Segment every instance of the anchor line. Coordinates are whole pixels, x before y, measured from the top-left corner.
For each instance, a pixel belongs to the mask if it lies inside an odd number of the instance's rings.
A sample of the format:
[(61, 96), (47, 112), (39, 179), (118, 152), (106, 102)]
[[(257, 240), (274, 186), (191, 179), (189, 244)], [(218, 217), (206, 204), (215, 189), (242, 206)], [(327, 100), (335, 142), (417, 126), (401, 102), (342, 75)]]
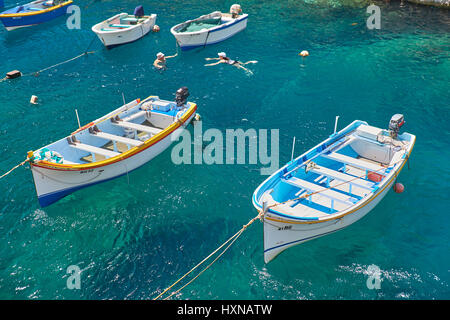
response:
[(33, 75), (37, 76), (38, 75), (42, 72), (58, 66), (72, 61), (77, 59), (85, 55), (86, 55), (96, 52), (94, 51), (89, 51), (91, 52), (86, 51), (79, 55), (67, 60), (61, 62), (51, 66), (45, 68), (38, 71), (22, 75), (24, 76), (28, 76)]
[[(288, 202), (302, 199), (322, 192), (332, 188), (331, 186), (326, 188), (288, 200), (283, 202), (277, 203), (268, 206), (263, 210), (262, 208), (258, 213), (258, 215), (253, 218), (236, 233), (189, 271), (171, 285), (164, 290), (155, 298), (152, 300), (158, 300), (181, 281), (184, 279), (202, 265), (204, 265), (207, 261), (224, 247), (225, 247), (218, 255), (215, 259), (199, 272), (194, 277), (181, 287), (175, 291), (174, 291), (165, 297), (164, 300), (166, 300), (170, 298), (174, 295), (178, 293), (195, 280), (215, 263), (231, 246), (242, 234), (246, 229), (258, 219), (264, 223), (268, 223), (264, 218), (266, 212), (271, 208), (284, 204)], [(349, 183), (354, 180), (364, 177), (366, 175), (361, 175), (333, 186), (334, 187)], [(403, 161), (402, 159), (392, 165), (394, 166)], [(383, 167), (379, 169), (372, 172), (376, 172), (387, 168)], [(336, 221), (338, 222), (342, 219), (340, 218)], [(397, 171), (395, 174), (397, 175)]]
[(13, 171), (21, 166), (23, 166), (25, 163), (29, 161), (28, 157), (27, 159), (15, 166), (7, 172), (0, 176), (0, 180), (1, 179), (6, 176), (10, 174)]
[(180, 288), (168, 295), (168, 296), (163, 299), (166, 300), (178, 293), (195, 280), (215, 263), (231, 246), (242, 234), (246, 229), (258, 219), (262, 220), (264, 212), (261, 210), (258, 215), (253, 218), (236, 233), (205, 258), (189, 271), (162, 292), (155, 298), (152, 300), (157, 300), (161, 298), (165, 294), (185, 278), (199, 267), (205, 263), (213, 256), (223, 248), (224, 248), (212, 262), (208, 264), (208, 265), (189, 281)]
[(209, 37), (210, 32), (209, 30), (206, 37), (203, 47), (204, 49), (207, 43), (207, 41)]

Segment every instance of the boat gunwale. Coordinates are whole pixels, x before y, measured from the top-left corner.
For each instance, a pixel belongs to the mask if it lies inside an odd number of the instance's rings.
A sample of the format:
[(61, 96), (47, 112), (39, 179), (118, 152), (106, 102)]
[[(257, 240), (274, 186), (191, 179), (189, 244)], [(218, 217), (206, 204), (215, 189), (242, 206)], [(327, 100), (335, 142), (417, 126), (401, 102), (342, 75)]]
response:
[[(129, 158), (141, 152), (159, 142), (166, 137), (185, 124), (188, 119), (194, 114), (197, 109), (197, 105), (192, 102), (187, 102), (191, 105), (182, 116), (160, 132), (154, 135), (143, 143), (142, 145), (131, 148), (128, 150), (113, 157), (103, 160), (91, 163), (81, 164), (60, 164), (43, 160), (34, 163), (30, 161), (30, 165), (51, 170), (66, 171), (81, 171), (106, 166)], [(76, 132), (86, 130), (90, 127), (101, 122), (108, 119), (104, 116), (86, 125), (84, 129)], [(143, 100), (144, 101), (155, 96), (151, 96)], [(35, 150), (37, 151), (43, 148), (45, 147)]]
[[(61, 8), (70, 4), (73, 3), (73, 0), (68, 0), (58, 5), (48, 8), (37, 11), (32, 12), (16, 13), (9, 13), (3, 14), (5, 13), (0, 13), (0, 18), (4, 18), (23, 17), (37, 15), (56, 10), (57, 9)], [(15, 8), (19, 7), (21, 5), (14, 7)], [(34, 2), (30, 2), (29, 4), (33, 3)]]
[[(201, 16), (195, 19), (186, 21), (178, 24), (174, 26), (170, 29), (170, 31), (174, 36), (181, 35), (186, 35), (191, 36), (196, 35), (200, 35), (207, 32), (215, 32), (220, 30), (225, 29), (244, 20), (248, 18), (248, 14), (243, 14), (236, 18), (231, 20), (223, 24), (213, 27), (209, 29), (190, 32), (179, 32), (174, 29), (177, 28), (187, 23), (191, 23), (203, 17), (203, 16)], [(205, 15), (204, 16), (210, 15), (216, 12), (218, 11), (216, 11), (209, 14)], [(219, 12), (222, 14), (224, 13)]]
[[(408, 133), (411, 137), (410, 145), (408, 146), (409, 152), (404, 154), (402, 157), (402, 161), (394, 164), (394, 166), (388, 175), (390, 177), (383, 184), (383, 188), (380, 187), (371, 193), (371, 195), (362, 199), (353, 205), (341, 211), (336, 212), (328, 217), (299, 217), (279, 212), (270, 208), (268, 210), (270, 213), (280, 217), (281, 219), (274, 218), (265, 216), (265, 219), (276, 222), (295, 224), (314, 224), (328, 222), (333, 220), (340, 219), (345, 216), (359, 210), (368, 204), (382, 193), (401, 172), (406, 162), (409, 158), (415, 144), (416, 136)], [(262, 209), (262, 205), (259, 204), (256, 198), (256, 195), (261, 187), (265, 185), (268, 181), (296, 160), (302, 157), (335, 136), (333, 133), (329, 138), (315, 146), (292, 161), (291, 161), (274, 173), (262, 183), (254, 192), (252, 198), (252, 203), (257, 210)], [(361, 122), (357, 119), (335, 135), (339, 137), (339, 133), (342, 133), (356, 122)], [(394, 168), (398, 165), (401, 165), (396, 169)]]

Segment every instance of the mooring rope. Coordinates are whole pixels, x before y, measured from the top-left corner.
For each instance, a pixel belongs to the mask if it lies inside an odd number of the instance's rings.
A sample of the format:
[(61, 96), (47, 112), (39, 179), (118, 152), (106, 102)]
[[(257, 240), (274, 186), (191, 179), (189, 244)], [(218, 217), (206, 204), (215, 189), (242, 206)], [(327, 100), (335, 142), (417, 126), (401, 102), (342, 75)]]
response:
[[(70, 62), (79, 58), (85, 55), (91, 54), (97, 52), (95, 51), (88, 51), (92, 44), (96, 38), (96, 36), (95, 35), (87, 47), (84, 51), (84, 52), (74, 57), (69, 59), (53, 65), (45, 68), (38, 71), (33, 72), (24, 74), (21, 74), (21, 76), (29, 76), (31, 75), (38, 76), (40, 73), (50, 69), (66, 63)], [(0, 83), (9, 79), (10, 78), (6, 77), (2, 79), (0, 79)]]
[[(189, 281), (180, 288), (173, 292), (162, 300), (166, 300), (170, 298), (174, 295), (178, 293), (195, 280), (215, 263), (231, 246), (242, 234), (246, 229), (258, 219), (262, 221), (265, 213), (269, 208), (273, 208), (286, 203), (292, 201), (300, 200), (325, 191), (351, 182), (357, 179), (363, 178), (367, 175), (365, 174), (337, 184), (324, 188), (320, 190), (302, 195), (296, 198), (290, 199), (283, 202), (275, 203), (266, 207), (266, 208), (259, 210), (258, 215), (253, 218), (236, 233), (215, 250), (205, 258), (189, 271), (158, 295), (154, 300), (158, 300), (159, 299), (176, 285), (208, 260), (222, 248), (227, 244), (228, 244), (222, 252), (209, 264), (195, 276)], [(381, 168), (371, 172), (376, 172), (387, 168), (382, 167)], [(401, 159), (393, 165), (393, 166), (405, 160)], [(397, 177), (398, 173), (396, 171), (395, 176)]]
[(0, 180), (1, 179), (6, 176), (19, 167), (23, 165), (30, 160), (28, 158), (22, 162), (14, 167), (12, 169), (0, 176)]
[(77, 59), (85, 55), (90, 54), (96, 52), (94, 51), (87, 52), (87, 51), (79, 55), (70, 59), (64, 61), (51, 66), (45, 68), (38, 71), (26, 74), (25, 74), (22, 76), (36, 75), (36, 76), (40, 74), (42, 72), (58, 66), (69, 62)]
[(211, 258), (215, 254), (222, 248), (227, 244), (228, 244), (222, 252), (208, 265), (194, 277), (188, 282), (180, 288), (164, 298), (164, 301), (168, 299), (179, 292), (196, 279), (204, 272), (212, 266), (231, 246), (251, 224), (258, 219), (262, 219), (263, 211), (261, 210), (258, 215), (253, 218), (236, 233), (205, 258), (189, 271), (176, 281), (172, 285), (168, 287), (153, 300), (159, 299), (166, 293), (182, 280)]

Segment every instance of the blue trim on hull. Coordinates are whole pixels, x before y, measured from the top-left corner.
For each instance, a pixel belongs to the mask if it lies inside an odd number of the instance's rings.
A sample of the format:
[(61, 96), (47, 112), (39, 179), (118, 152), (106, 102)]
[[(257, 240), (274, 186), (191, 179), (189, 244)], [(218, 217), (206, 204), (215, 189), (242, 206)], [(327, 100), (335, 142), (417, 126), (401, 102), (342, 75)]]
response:
[(72, 193), (81, 189), (101, 183), (109, 181), (130, 173), (144, 165), (146, 164), (144, 162), (144, 164), (132, 170), (110, 178), (96, 182), (90, 183), (83, 185), (58, 191), (51, 193), (46, 194), (38, 197), (39, 203), (41, 207), (45, 207), (50, 205), (59, 200)]
[(293, 241), (277, 246), (264, 250), (264, 254), (265, 253), (271, 250), (279, 248), (284, 246), (289, 245), (300, 242), (309, 240), (325, 235), (326, 235), (343, 229), (347, 227), (343, 227), (332, 231), (327, 232), (317, 235), (305, 238), (299, 240)]
[(67, 6), (65, 6), (54, 10), (40, 14), (26, 16), (18, 17), (4, 17), (0, 19), (4, 26), (9, 28), (18, 27), (24, 27), (38, 24), (50, 21), (54, 19), (67, 13)]

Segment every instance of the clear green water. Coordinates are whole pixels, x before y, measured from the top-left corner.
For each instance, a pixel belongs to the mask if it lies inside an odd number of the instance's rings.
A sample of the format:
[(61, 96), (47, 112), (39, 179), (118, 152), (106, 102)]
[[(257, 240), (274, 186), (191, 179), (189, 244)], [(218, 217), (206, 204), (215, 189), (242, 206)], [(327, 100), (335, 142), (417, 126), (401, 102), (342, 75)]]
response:
[[(340, 128), (357, 118), (385, 128), (392, 114), (405, 113), (406, 129), (418, 137), (410, 162), (410, 170), (405, 169), (399, 179), (407, 189), (400, 195), (390, 192), (370, 214), (345, 230), (290, 249), (268, 265), (263, 264), (262, 225), (256, 222), (215, 265), (176, 297), (183, 299), (402, 299), (449, 298), (449, 166), (449, 11), (410, 5), (400, 8), (399, 3), (381, 4), (382, 30), (367, 30), (365, 6), (316, 5), (299, 1), (240, 1), (242, 8), (250, 17), (245, 31), (218, 45), (183, 53), (168, 62), (168, 69), (160, 74), (151, 66), (157, 52), (175, 53), (175, 42), (169, 30), (173, 25), (215, 10), (227, 10), (232, 2), (187, 0), (165, 2), (111, 1), (94, 2), (85, 10), (88, 1), (77, 1), (82, 10), (81, 30), (66, 30), (63, 18), (45, 25), (9, 33), (0, 30), (1, 73), (17, 69), (27, 74), (82, 53), (95, 35), (89, 30), (92, 25), (121, 11), (130, 12), (139, 4), (143, 4), (147, 13), (157, 13), (161, 33), (149, 35), (137, 42), (108, 51), (95, 39), (91, 49), (98, 49), (97, 53), (43, 73), (38, 77), (24, 77), (15, 81), (0, 83), (0, 165), (2, 173), (23, 160), (28, 150), (37, 148), (66, 135), (77, 127), (74, 109), (78, 109), (82, 123), (86, 123), (121, 105), (121, 92), (129, 100), (154, 94), (171, 99), (176, 89), (185, 85), (191, 90), (190, 100), (198, 103), (204, 128), (276, 128), (280, 129), (280, 164), (290, 159), (292, 137), (297, 136), (297, 153), (304, 152), (332, 133), (335, 115), (340, 115)], [(173, 165), (168, 150), (150, 163), (125, 177), (82, 190), (45, 209), (39, 208), (29, 170), (21, 168), (0, 182), (0, 299), (38, 298), (45, 299), (151, 299), (201, 260), (256, 214), (251, 204), (251, 194), (265, 177), (260, 176), (258, 165)], [(243, 61), (258, 60), (258, 64), (250, 66), (253, 76), (227, 65), (204, 68), (205, 57), (212, 57), (224, 50), (229, 57)], [(368, 290), (364, 271), (373, 263), (382, 269), (381, 290)], [(66, 289), (66, 268), (74, 263), (82, 269), (81, 290)], [(39, 106), (28, 104), (31, 94), (39, 96)], [(296, 54), (306, 49), (311, 53), (304, 61)]]

